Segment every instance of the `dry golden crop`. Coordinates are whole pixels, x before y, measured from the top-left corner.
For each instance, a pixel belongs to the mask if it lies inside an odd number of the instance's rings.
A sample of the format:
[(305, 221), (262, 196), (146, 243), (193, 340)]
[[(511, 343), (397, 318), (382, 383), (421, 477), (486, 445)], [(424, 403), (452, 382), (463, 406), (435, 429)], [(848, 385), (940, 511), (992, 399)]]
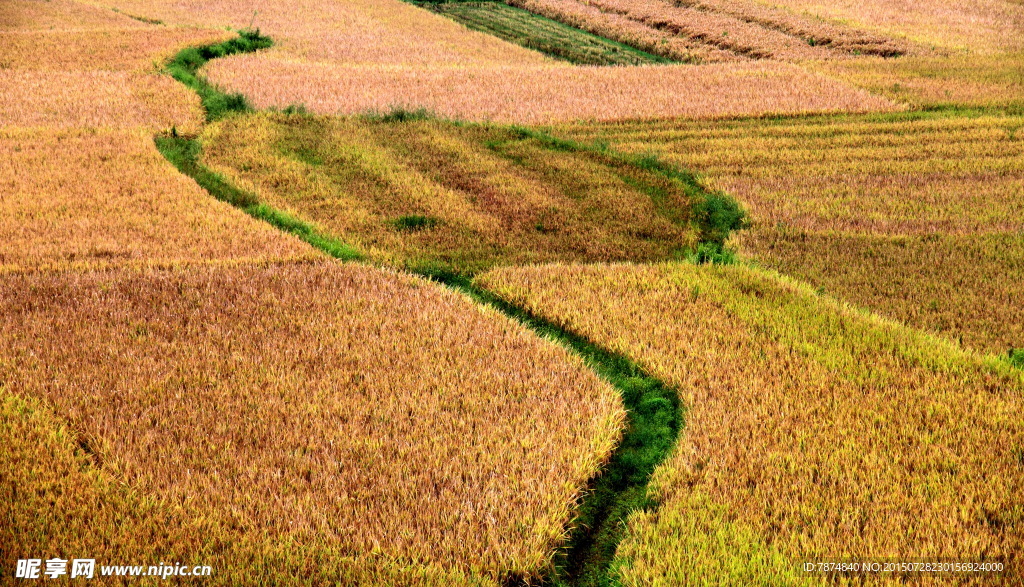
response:
[(235, 36), (224, 30), (214, 30), (156, 27), (143, 29), (114, 29), (95, 31), (70, 31), (62, 30), (27, 32), (0, 32), (0, 69), (56, 71), (129, 71), (152, 72), (157, 70), (176, 53), (185, 47), (212, 44)]
[[(685, 429), (672, 457), (656, 471), (652, 486), (660, 506), (631, 516), (627, 538), (619, 546), (616, 566), (624, 585), (747, 584), (797, 584), (814, 579), (798, 572), (800, 559), (953, 557), (962, 560), (1004, 560), (1008, 566), (1004, 584), (1022, 581), (1021, 553), (1024, 549), (1024, 426), (1024, 375), (1010, 365), (963, 351), (955, 345), (822, 297), (805, 285), (746, 266), (651, 265), (550, 266), (496, 269), (476, 281), (503, 297), (634, 360), (681, 391), (687, 409)], [(993, 578), (958, 575), (943, 582), (982, 582)]]
[(795, 275), (850, 301), (993, 352), (1024, 346), (1024, 314), (1019, 299), (1024, 292), (1024, 242), (1018, 237), (1024, 223), (1024, 118), (1013, 116), (952, 117), (944, 115), (897, 115), (866, 118), (728, 121), (713, 124), (681, 122), (567, 126), (557, 131), (582, 141), (601, 140), (628, 151), (661, 151), (673, 162), (705, 174), (706, 181), (738, 197), (750, 210), (754, 226), (738, 240), (744, 252), (770, 267)]
[(278, 44), (270, 53), (282, 59), (297, 59), (343, 63), (440, 65), (530, 64), (547, 63), (552, 61), (539, 53), (505, 42), (486, 34), (469, 30), (450, 20), (430, 13), (400, 0), (347, 0), (343, 2), (324, 2), (317, 0), (278, 0), (256, 4), (241, 0), (210, 2), (203, 0), (102, 0), (94, 3), (103, 7), (112, 6), (129, 13), (161, 20), (168, 24), (204, 27), (258, 28)]
[(635, 45), (648, 51), (686, 61), (695, 60), (706, 62), (751, 59), (771, 59), (794, 60), (832, 58), (857, 54), (893, 55), (906, 53), (909, 45), (843, 26), (830, 24), (753, 2), (738, 0), (641, 1), (637, 0), (505, 0), (510, 4), (574, 25), (597, 34)]
[(179, 174), (156, 150), (150, 136), (143, 131), (83, 129), (62, 131), (37, 129), (0, 129), (0, 268), (11, 269), (63, 265), (170, 263), (214, 259), (265, 259), (315, 255), (305, 244), (212, 198), (189, 179)]
[[(299, 548), (285, 541), (274, 542), (260, 536), (248, 537), (235, 533), (226, 541), (222, 521), (215, 516), (197, 517), (194, 510), (170, 507), (139, 493), (105, 472), (81, 430), (72, 429), (41, 400), (14, 395), (0, 386), (0, 515), (5, 522), (0, 528), (0, 566), (14, 570), (18, 556), (62, 559), (95, 558), (98, 565), (140, 564), (146, 567), (170, 561), (212, 566), (212, 576), (203, 579), (203, 584), (232, 586), (272, 581), (276, 584), (340, 584), (421, 587), (473, 586), (496, 587), (497, 583), (486, 578), (427, 564), (412, 565), (381, 554), (351, 555), (337, 545), (307, 544)], [(137, 584), (138, 580), (106, 578), (104, 584)]]
[[(155, 131), (176, 129), (188, 133), (197, 132), (205, 117), (196, 93), (157, 71), (169, 56), (187, 46), (212, 43), (230, 36), (224, 30), (175, 29), (145, 24), (111, 12), (67, 2), (27, 2), (19, 0), (4, 5), (3, 23), (16, 29), (0, 28), (0, 84), (6, 89), (0, 107), (0, 126), (90, 127), (143, 128)], [(84, 22), (84, 30), (74, 26), (79, 18)], [(50, 22), (50, 28), (38, 30)]]
[[(562, 259), (613, 260), (670, 258), (695, 245), (696, 235), (689, 222), (692, 201), (681, 184), (598, 154), (560, 150), (506, 128), (455, 124), (436, 120), (393, 122), (266, 113), (232, 118), (208, 126), (202, 137), (204, 162), (213, 170), (275, 208), (286, 210), (359, 249), (375, 261), (420, 269), (431, 267), (471, 273), (499, 262), (531, 263)], [(652, 189), (661, 194), (658, 202), (648, 192)]]
[(805, 64), (813, 70), (821, 72), (895, 101), (926, 107), (945, 106), (996, 107), (1011, 107), (1019, 110), (1024, 103), (1024, 52), (979, 55), (975, 54), (938, 57), (915, 56), (898, 59), (868, 59), (818, 62)]
[[(361, 266), (319, 262), (192, 266), (184, 269), (15, 274), (0, 283), (0, 369), (5, 405), (39, 402), (63, 421), (90, 461), (91, 486), (131, 496), (185, 524), (166, 528), (168, 543), (184, 536), (203, 547), (192, 556), (220, 556), (221, 547), (242, 552), (241, 559), (223, 558), (220, 562), (260, 583), (259, 573), (295, 569), (339, 568), (335, 556), (385, 558), (414, 570), (419, 564), (495, 580), (538, 575), (561, 543), (582, 487), (610, 454), (625, 418), (619, 395), (565, 349), (541, 339), (514, 322), (434, 283)], [(4, 557), (35, 556), (27, 547), (57, 548), (30, 531), (4, 535)], [(86, 545), (91, 532), (119, 536), (117, 529), (80, 526), (74, 535)], [(4, 465), (3, 470), (32, 486), (31, 470)], [(5, 502), (3, 508), (22, 508), (22, 501)], [(66, 441), (56, 458), (68, 459)]]
[(0, 13), (0, 32), (13, 31), (41, 31), (52, 30), (75, 31), (144, 28), (147, 24), (110, 10), (107, 6), (100, 7), (73, 0), (5, 0)]
[(283, 61), (268, 54), (251, 54), (212, 61), (204, 70), (212, 82), (250, 97), (258, 107), (301, 105), (323, 114), (344, 114), (387, 109), (395, 106), (424, 107), (446, 117), (534, 123), (586, 119), (600, 120), (657, 117), (709, 118), (780, 113), (789, 114), (828, 111), (859, 112), (896, 109), (893, 103), (791, 65), (779, 63), (721, 64), (702, 66), (586, 67), (404, 68), (351, 67)]
[(9, 70), (0, 72), (0, 83), (5, 89), (4, 101), (0, 101), (0, 127), (45, 127), (49, 128), (96, 127), (125, 129), (144, 128), (151, 133), (175, 128), (182, 132), (198, 132), (205, 118), (198, 96), (192, 91), (167, 76), (109, 71), (30, 71)]
[(972, 348), (1001, 354), (1012, 348), (1024, 348), (1024, 304), (1019, 303), (1024, 295), (1024, 238), (1019, 234), (954, 235), (934, 234), (897, 236), (763, 229), (742, 237), (744, 249), (755, 254), (761, 263), (796, 278), (802, 279), (836, 297), (901, 320), (906, 323), (945, 335)]
[(1008, 49), (1017, 50), (1024, 48), (1024, 6), (1016, 0), (966, 0), (955, 2), (940, 0), (927, 0), (911, 2), (893, 2), (889, 0), (841, 0), (824, 3), (817, 0), (776, 0), (773, 4), (794, 11), (829, 20), (848, 23), (884, 34), (901, 37), (924, 44), (983, 53), (997, 53)]

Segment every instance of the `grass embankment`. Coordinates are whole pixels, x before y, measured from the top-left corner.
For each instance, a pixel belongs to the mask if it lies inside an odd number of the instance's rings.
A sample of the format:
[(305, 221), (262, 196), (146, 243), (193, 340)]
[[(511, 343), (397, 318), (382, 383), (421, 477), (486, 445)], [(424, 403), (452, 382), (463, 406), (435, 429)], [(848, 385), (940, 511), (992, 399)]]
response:
[[(1024, 546), (1024, 421), (1024, 375), (1004, 362), (965, 351), (947, 341), (842, 305), (791, 279), (744, 266), (666, 265), (563, 265), (496, 269), (474, 281), (498, 296), (632, 360), (683, 393), (687, 422), (673, 455), (653, 474), (652, 491), (659, 507), (630, 516), (627, 537), (618, 548), (613, 575), (627, 585), (752, 584), (799, 584), (822, 579), (800, 573), (799, 560), (845, 557), (904, 560), (949, 557), (960, 560), (1005, 562), (1003, 575), (948, 575), (941, 579), (952, 583), (993, 582), (1015, 584), (1021, 580), (1020, 555)], [(902, 584), (908, 576), (887, 579)]]
[(413, 4), (455, 20), (471, 29), (491, 34), (500, 38), (572, 63), (582, 65), (639, 65), (672, 63), (673, 59), (645, 52), (625, 44), (607, 39), (531, 12), (494, 0), (471, 1), (459, 0), (411, 0)]
[[(357, 146), (369, 144), (380, 152), (384, 145), (372, 139), (374, 131), (398, 144), (397, 153), (417, 152), (421, 158), (408, 158), (398, 173), (415, 171), (417, 180), (438, 169), (455, 175), (443, 178), (475, 203), (484, 199), (494, 213), (512, 214), (505, 226), (524, 224), (535, 234), (568, 232), (567, 227), (509, 209), (525, 196), (543, 202), (561, 194), (561, 202), (581, 201), (592, 206), (611, 206), (620, 215), (622, 202), (600, 200), (626, 188), (634, 200), (626, 209), (642, 207), (651, 222), (685, 238), (696, 261), (728, 260), (725, 242), (731, 231), (743, 226), (743, 211), (727, 196), (705, 190), (696, 177), (649, 157), (628, 157), (558, 139), (527, 129), (454, 124), (411, 113), (400, 112), (356, 121), (335, 122), (299, 113), (234, 117), (215, 127), (214, 137), (234, 142), (240, 134), (224, 132), (233, 124), (273, 125), (277, 143), (257, 151), (272, 154), (272, 166), (261, 162), (240, 164), (239, 169), (263, 171), (270, 179), (278, 169), (299, 166), (302, 172), (290, 178), (312, 177), (330, 188), (360, 189), (386, 178), (399, 188), (404, 184), (382, 170), (394, 168), (353, 147), (352, 137), (358, 138)], [(447, 284), (525, 324), (543, 336), (554, 339), (584, 358), (589, 366), (618, 389), (629, 413), (625, 436), (583, 500), (567, 550), (556, 561), (552, 581), (557, 584), (596, 585), (608, 582), (608, 571), (627, 517), (652, 506), (646, 487), (652, 473), (671, 448), (683, 422), (677, 394), (620, 355), (610, 353), (580, 337), (526, 313), (473, 286), (464, 275), (472, 270), (472, 265), (454, 265), (437, 253), (419, 259), (414, 269)], [(407, 209), (381, 223), (405, 237), (435, 230), (451, 220), (426, 213), (436, 209)], [(184, 167), (220, 191), (225, 199), (249, 206), (254, 204), (241, 192), (198, 164)], [(332, 124), (350, 125), (340, 145), (328, 130)], [(499, 192), (509, 178), (526, 175), (531, 172), (506, 195)], [(573, 258), (580, 252), (565, 247), (555, 253)], [(607, 246), (608, 235), (595, 233), (599, 246)], [(196, 162), (196, 151), (177, 157)], [(441, 211), (458, 202), (441, 200)], [(355, 166), (358, 175), (339, 176), (345, 172)], [(678, 254), (678, 242), (671, 242), (673, 256)], [(335, 176), (316, 176), (324, 168)], [(566, 217), (593, 212), (585, 208)], [(483, 258), (487, 265), (500, 259)], [(498, 161), (497, 172), (488, 167)]]
[[(219, 200), (232, 204), (249, 214), (297, 237), (336, 258), (347, 260), (360, 259), (361, 255), (351, 247), (324, 234), (312, 225), (262, 203), (252, 195), (236, 188), (227, 182), (219, 175), (208, 170), (198, 159), (201, 147), (196, 137), (179, 136), (175, 128), (169, 136), (159, 136), (154, 140), (160, 152), (183, 173), (191, 177), (202, 187)], [(258, 31), (241, 31), (239, 37), (218, 44), (182, 50), (168, 65), (167, 70), (175, 79), (197, 92), (201, 98), (208, 122), (216, 121), (231, 113), (252, 111), (243, 95), (224, 93), (207, 82), (197, 71), (209, 60), (233, 54), (254, 51), (272, 46), (272, 40), (260, 35)]]
[(476, 285), (469, 279), (451, 275), (427, 275), (481, 303), (493, 308), (523, 324), (542, 337), (557, 343), (579, 355), (592, 370), (616, 388), (628, 413), (622, 438), (600, 475), (594, 478), (580, 505), (567, 546), (556, 556), (553, 572), (547, 577), (546, 583), (554, 586), (591, 587), (609, 585), (611, 565), (618, 545), (624, 536), (627, 518), (635, 513), (651, 510), (657, 505), (647, 487), (654, 469), (665, 460), (675, 443), (683, 423), (684, 413), (676, 390), (660, 381), (623, 355), (613, 352), (548, 320), (509, 302)]

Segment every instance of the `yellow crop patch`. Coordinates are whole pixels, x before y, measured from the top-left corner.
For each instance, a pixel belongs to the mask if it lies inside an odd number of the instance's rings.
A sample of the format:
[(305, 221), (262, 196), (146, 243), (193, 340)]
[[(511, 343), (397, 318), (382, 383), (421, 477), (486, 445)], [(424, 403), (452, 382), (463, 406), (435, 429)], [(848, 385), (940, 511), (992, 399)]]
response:
[(346, 114), (388, 110), (393, 107), (424, 108), (451, 118), (523, 123), (546, 123), (576, 120), (606, 120), (679, 117), (700, 118), (835, 111), (858, 112), (899, 109), (894, 103), (786, 63), (725, 64), (698, 66), (585, 67), (391, 68), (353, 67), (282, 60), (271, 54), (252, 54), (217, 60), (204, 69), (211, 81), (249, 96), (258, 107), (301, 105), (322, 114)]
[(752, 268), (663, 264), (654, 266), (614, 265), (564, 265), (497, 269), (478, 278), (476, 282), (508, 300), (630, 358), (679, 390), (686, 406), (686, 426), (672, 456), (655, 473), (652, 483), (657, 510), (635, 513), (618, 551), (617, 573), (625, 585), (752, 584), (808, 584), (816, 577), (800, 574), (799, 560), (853, 558), (1000, 560), (1006, 562), (1005, 583), (1020, 582), (1022, 569), (1016, 563), (1024, 543), (1020, 497), (1024, 489), (1024, 376), (1004, 363), (965, 352), (955, 345), (821, 297), (805, 285)]
[(679, 122), (564, 126), (556, 131), (582, 141), (603, 141), (628, 151), (656, 150), (675, 163), (701, 172), (709, 183), (736, 196), (749, 208), (754, 226), (737, 239), (742, 251), (773, 268), (808, 281), (849, 301), (964, 341), (973, 347), (999, 353), (1024, 345), (1024, 307), (1018, 301), (1024, 290), (1024, 243), (1019, 236), (1024, 227), (1024, 119), (1018, 116), (882, 116), (865, 118), (726, 121), (714, 124)]
[(563, 259), (612, 260), (673, 258), (694, 247), (697, 235), (689, 222), (692, 202), (678, 182), (595, 153), (557, 150), (507, 128), (457, 124), (436, 120), (395, 122), (279, 114), (260, 114), (229, 118), (209, 126), (201, 137), (205, 164), (272, 207), (288, 211), (362, 251), (375, 261), (421, 270), (440, 269), (468, 274), (498, 263), (528, 263)]
[(424, 11), (400, 0), (348, 0), (344, 2), (326, 2), (310, 0), (263, 2), (257, 6), (242, 0), (211, 2), (203, 0), (104, 0), (93, 4), (105, 7), (113, 6), (127, 13), (159, 20), (171, 25), (242, 29), (251, 26), (274, 39), (277, 46), (271, 52), (284, 59), (372, 64), (467, 65), (548, 63), (549, 59), (538, 53), (465, 28), (447, 19)]
[(250, 217), (211, 197), (162, 158), (145, 132), (122, 130), (70, 130), (12, 129), (0, 131), (0, 267), (7, 270), (71, 265), (140, 264), (194, 262), (216, 259), (267, 259), (318, 256), (316, 252), (302, 242)]
[(510, 4), (659, 55), (686, 62), (706, 63), (766, 59), (793, 61), (842, 58), (858, 55), (896, 55), (921, 50), (905, 43), (843, 25), (831, 23), (760, 2), (741, 0), (689, 0), (673, 2), (634, 0), (505, 0)]
[(177, 52), (187, 47), (217, 43), (235, 36), (227, 31), (221, 30), (157, 27), (149, 27), (144, 29), (133, 28), (92, 31), (71, 31), (61, 30), (0, 32), (0, 69), (28, 71), (123, 71), (156, 72)]

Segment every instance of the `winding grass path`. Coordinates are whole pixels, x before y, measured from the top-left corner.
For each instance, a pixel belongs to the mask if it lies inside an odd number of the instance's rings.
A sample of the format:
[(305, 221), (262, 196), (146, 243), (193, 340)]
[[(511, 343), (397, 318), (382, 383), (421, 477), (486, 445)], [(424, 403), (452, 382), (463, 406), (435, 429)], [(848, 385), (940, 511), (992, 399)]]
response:
[[(665, 459), (673, 447), (683, 424), (683, 411), (676, 391), (646, 372), (624, 356), (611, 352), (572, 332), (534, 315), (477, 286), (467, 277), (453, 274), (425, 273), (421, 275), (460, 292), (475, 302), (494, 308), (538, 334), (580, 355), (591, 369), (620, 392), (628, 414), (627, 424), (623, 439), (600, 474), (594, 478), (582, 501), (566, 548), (558, 553), (547, 583), (554, 586), (604, 586), (618, 583), (608, 572), (618, 544), (626, 530), (626, 519), (634, 511), (658, 506), (648, 495), (647, 486), (654, 469)], [(191, 177), (213, 196), (298, 237), (331, 256), (346, 261), (362, 261), (363, 257), (357, 250), (297, 218), (259, 202), (257, 197), (233, 186), (222, 177), (206, 168), (199, 160), (201, 146), (197, 138), (180, 136), (173, 131), (170, 136), (157, 136), (154, 141), (162, 154), (183, 173)], [(238, 38), (216, 45), (187, 49), (179, 53), (167, 66), (168, 72), (200, 95), (209, 121), (216, 120), (230, 113), (252, 111), (243, 95), (223, 93), (198, 75), (198, 70), (210, 59), (270, 47), (272, 42), (258, 33), (242, 31)], [(509, 576), (507, 584), (517, 584), (521, 579)]]

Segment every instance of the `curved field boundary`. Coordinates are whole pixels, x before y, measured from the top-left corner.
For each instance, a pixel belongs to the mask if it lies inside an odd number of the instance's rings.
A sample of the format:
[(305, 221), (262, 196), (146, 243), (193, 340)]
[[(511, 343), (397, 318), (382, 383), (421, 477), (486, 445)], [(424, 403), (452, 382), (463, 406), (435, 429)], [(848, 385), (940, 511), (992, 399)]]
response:
[[(476, 302), (493, 308), (582, 357), (587, 365), (619, 391), (627, 410), (627, 423), (623, 438), (602, 473), (594, 479), (579, 505), (579, 513), (573, 524), (566, 549), (557, 555), (549, 580), (552, 585), (604, 585), (609, 581), (609, 571), (619, 542), (623, 537), (626, 519), (635, 512), (652, 510), (657, 504), (647, 491), (651, 475), (673, 448), (683, 423), (683, 412), (677, 391), (649, 374), (623, 355), (613, 353), (570, 331), (559, 327), (493, 295), (461, 276), (428, 272), (422, 274), (464, 294)], [(310, 244), (335, 257), (345, 260), (358, 260), (362, 258), (357, 251), (297, 219), (257, 202), (254, 197), (236, 188), (198, 162), (199, 143), (194, 139), (172, 136), (156, 138), (160, 151), (184, 173), (192, 177), (213, 195), (298, 236)], [(176, 78), (200, 93), (210, 121), (230, 112), (250, 110), (244, 96), (224, 94), (195, 73), (208, 59), (233, 53), (252, 51), (269, 46), (270, 40), (255, 33), (243, 33), (240, 38), (218, 45), (183, 51), (169, 66)], [(714, 214), (705, 209), (707, 202), (724, 205), (724, 196), (699, 189), (696, 179), (651, 160), (645, 160), (647, 165), (662, 173), (676, 173), (704, 198), (697, 205), (698, 214)], [(700, 221), (703, 242), (713, 245), (722, 245), (709, 217)], [(576, 144), (542, 135), (557, 148), (568, 149), (583, 148)], [(511, 576), (506, 582), (514, 583), (520, 579)], [(520, 131), (535, 134), (526, 128)]]

